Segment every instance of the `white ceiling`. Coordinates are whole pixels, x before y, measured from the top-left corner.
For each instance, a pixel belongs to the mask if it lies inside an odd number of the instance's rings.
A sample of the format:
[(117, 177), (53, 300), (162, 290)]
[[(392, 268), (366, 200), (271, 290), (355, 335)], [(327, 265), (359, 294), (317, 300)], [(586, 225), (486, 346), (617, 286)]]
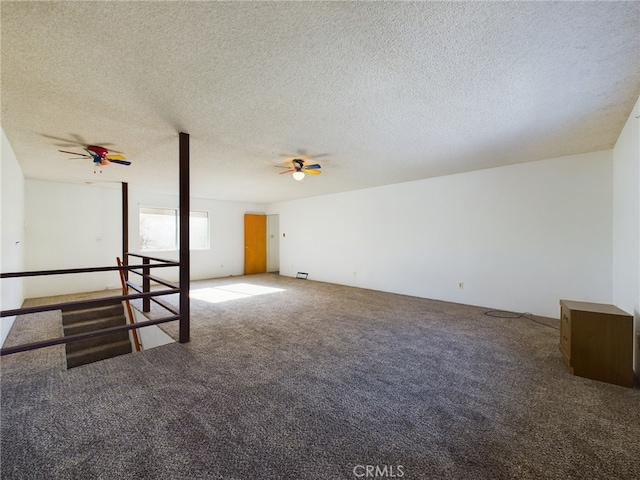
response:
[[(1, 123), (27, 178), (68, 182), (127, 181), (133, 189), (176, 192), (178, 184), (178, 131), (191, 135), (191, 196), (237, 201), (269, 203), (529, 161), (612, 148), (640, 92), (640, 2), (630, 2), (118, 2), (1, 2)], [(124, 153), (133, 166), (110, 165), (95, 175), (90, 161), (70, 160), (56, 149), (75, 150), (63, 139), (102, 145)], [(321, 163), (323, 174), (298, 183), (275, 166), (301, 156)]]

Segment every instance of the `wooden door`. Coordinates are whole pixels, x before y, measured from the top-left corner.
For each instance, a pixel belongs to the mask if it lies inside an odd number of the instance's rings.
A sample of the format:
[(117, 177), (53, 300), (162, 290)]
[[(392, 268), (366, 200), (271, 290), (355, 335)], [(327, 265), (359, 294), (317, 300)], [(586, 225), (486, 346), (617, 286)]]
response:
[(245, 251), (244, 274), (266, 273), (267, 268), (266, 251), (266, 215), (245, 214), (244, 221)]

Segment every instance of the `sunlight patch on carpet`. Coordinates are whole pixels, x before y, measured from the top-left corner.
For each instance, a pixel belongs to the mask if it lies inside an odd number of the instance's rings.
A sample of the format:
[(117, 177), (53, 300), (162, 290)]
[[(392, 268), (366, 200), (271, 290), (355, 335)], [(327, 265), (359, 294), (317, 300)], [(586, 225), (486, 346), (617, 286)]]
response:
[(260, 295), (286, 291), (283, 289), (250, 284), (246, 283), (237, 283), (239, 284), (228, 285), (221, 287), (215, 287), (199, 289), (190, 291), (190, 298), (192, 298), (212, 303), (217, 303)]

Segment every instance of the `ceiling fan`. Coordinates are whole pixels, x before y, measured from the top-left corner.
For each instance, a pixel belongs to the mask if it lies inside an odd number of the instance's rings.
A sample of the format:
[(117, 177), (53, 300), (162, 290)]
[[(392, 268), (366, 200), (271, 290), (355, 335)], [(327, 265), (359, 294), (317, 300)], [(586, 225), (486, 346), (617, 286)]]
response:
[(303, 159), (296, 158), (291, 161), (292, 166), (279, 166), (289, 169), (279, 174), (293, 173), (293, 178), (298, 181), (302, 181), (307, 173), (314, 175), (321, 175), (321, 165), (316, 163), (317, 164), (305, 165)]
[[(101, 167), (113, 163), (126, 166), (131, 165), (131, 162), (126, 160), (125, 156), (118, 154), (110, 154), (108, 150), (102, 146), (92, 145), (88, 145), (83, 149), (88, 153), (81, 153), (62, 150), (59, 150), (59, 152), (75, 155), (79, 158), (90, 158), (93, 160), (94, 166)], [(95, 174), (95, 168), (94, 169)]]

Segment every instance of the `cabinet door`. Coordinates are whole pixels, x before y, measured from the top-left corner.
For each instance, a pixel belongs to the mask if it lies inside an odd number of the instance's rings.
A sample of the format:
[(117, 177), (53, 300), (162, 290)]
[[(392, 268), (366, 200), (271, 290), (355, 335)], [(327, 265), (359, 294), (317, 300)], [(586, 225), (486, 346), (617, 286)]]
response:
[(576, 375), (614, 384), (631, 387), (633, 382), (632, 356), (633, 352), (632, 333), (632, 317), (626, 317), (619, 315), (604, 314), (596, 312), (574, 312), (573, 316), (571, 365)]

